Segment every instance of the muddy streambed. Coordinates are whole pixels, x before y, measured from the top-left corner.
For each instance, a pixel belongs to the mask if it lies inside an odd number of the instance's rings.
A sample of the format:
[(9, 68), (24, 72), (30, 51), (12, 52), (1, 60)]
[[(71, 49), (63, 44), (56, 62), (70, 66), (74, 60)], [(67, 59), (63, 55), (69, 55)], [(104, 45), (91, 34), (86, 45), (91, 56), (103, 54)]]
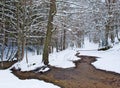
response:
[(73, 62), (77, 65), (75, 66), (77, 67), (64, 69), (62, 68), (58, 68), (50, 66), (48, 66), (52, 69), (50, 71), (43, 73), (37, 73), (33, 71), (25, 72), (21, 72), (17, 70), (13, 69), (12, 70), (13, 74), (20, 78), (21, 79), (33, 79), (44, 80), (44, 81), (52, 83), (61, 87), (62, 88), (120, 88), (120, 74), (115, 73), (111, 72), (108, 72), (103, 70), (99, 70), (94, 67), (91, 63), (95, 61), (96, 61), (96, 57), (92, 56), (85, 56), (79, 55), (81, 56), (77, 56), (81, 58), (80, 60), (76, 61)]

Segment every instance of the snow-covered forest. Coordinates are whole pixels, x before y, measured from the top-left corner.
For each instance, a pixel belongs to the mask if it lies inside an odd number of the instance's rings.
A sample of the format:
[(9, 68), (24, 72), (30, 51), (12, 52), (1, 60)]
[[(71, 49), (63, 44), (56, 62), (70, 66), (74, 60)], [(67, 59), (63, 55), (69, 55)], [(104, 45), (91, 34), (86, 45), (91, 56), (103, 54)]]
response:
[[(15, 80), (18, 85), (19, 81), (22, 85), (27, 85), (21, 88), (27, 87), (32, 88), (38, 87), (43, 88), (61, 88), (51, 84), (37, 81), (35, 80), (26, 82), (26, 84), (16, 78), (11, 73), (10, 69), (18, 70), (21, 72), (28, 71), (35, 71), (35, 69), (37, 73), (43, 73), (52, 69), (50, 66), (61, 68), (71, 68), (75, 67), (74, 61), (81, 59), (79, 55), (91, 56), (95, 56), (97, 59), (97, 61), (91, 64), (96, 67), (94, 68), (103, 70), (110, 71), (120, 74), (120, 57), (119, 52), (120, 54), (120, 0), (0, 0), (0, 69), (7, 69), (5, 70), (0, 70), (0, 87), (9, 88), (4, 84), (7, 82), (12, 81), (8, 78), (13, 78), (13, 84)], [(10, 82), (10, 88), (16, 87)], [(6, 63), (11, 63), (12, 65), (6, 67)], [(8, 79), (9, 81), (3, 80), (2, 82), (1, 78), (4, 79)], [(67, 88), (79, 88), (77, 87), (64, 87)], [(29, 86), (33, 82), (33, 86)], [(89, 87), (80, 87), (83, 88), (89, 88)], [(6, 77), (2, 76), (4, 73)], [(36, 84), (42, 84), (41, 86)], [(96, 88), (102, 88), (101, 86)], [(111, 86), (107, 88), (112, 88)], [(95, 87), (90, 87), (90, 88), (94, 88)], [(35, 79), (37, 78), (32, 78)], [(106, 88), (108, 87), (103, 87)]]

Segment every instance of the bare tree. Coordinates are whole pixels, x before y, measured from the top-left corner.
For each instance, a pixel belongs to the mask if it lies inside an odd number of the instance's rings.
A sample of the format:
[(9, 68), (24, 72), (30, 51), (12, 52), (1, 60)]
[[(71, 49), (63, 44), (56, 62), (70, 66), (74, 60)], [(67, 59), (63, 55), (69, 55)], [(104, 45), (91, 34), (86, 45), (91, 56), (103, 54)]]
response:
[(42, 61), (43, 61), (45, 65), (48, 65), (49, 61), (48, 59), (49, 57), (49, 49), (51, 41), (52, 33), (52, 31), (54, 27), (53, 26), (53, 22), (52, 24), (53, 20), (53, 19), (56, 13), (56, 0), (50, 0), (50, 8), (48, 20), (47, 28), (46, 37), (44, 43), (43, 57)]

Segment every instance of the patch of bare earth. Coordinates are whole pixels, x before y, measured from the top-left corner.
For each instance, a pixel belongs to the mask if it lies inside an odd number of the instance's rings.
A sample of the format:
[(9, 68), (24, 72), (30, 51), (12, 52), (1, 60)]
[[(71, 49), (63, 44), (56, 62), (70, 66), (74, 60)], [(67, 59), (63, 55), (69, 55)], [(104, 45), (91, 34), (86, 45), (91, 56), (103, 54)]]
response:
[(6, 69), (10, 67), (18, 61), (2, 61), (4, 62), (0, 62), (0, 69)]
[(73, 62), (77, 65), (76, 66), (75, 68), (68, 68), (66, 69), (58, 68), (50, 66), (51, 70), (45, 73), (37, 73), (32, 71), (26, 72), (21, 72), (13, 69), (13, 74), (15, 75), (21, 79), (35, 79), (44, 80), (44, 81), (52, 83), (57, 85), (63, 88), (120, 88), (120, 74), (114, 73), (112, 72), (108, 72), (101, 70), (96, 69), (93, 65), (91, 65), (92, 62), (96, 61), (96, 57), (90, 56), (77, 56), (81, 58), (81, 60), (75, 61)]

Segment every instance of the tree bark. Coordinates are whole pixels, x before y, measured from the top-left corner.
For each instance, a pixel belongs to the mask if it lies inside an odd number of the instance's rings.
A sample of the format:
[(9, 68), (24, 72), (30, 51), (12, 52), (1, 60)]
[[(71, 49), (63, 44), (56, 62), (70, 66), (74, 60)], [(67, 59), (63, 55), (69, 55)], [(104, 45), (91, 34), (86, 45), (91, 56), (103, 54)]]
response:
[(42, 60), (45, 65), (48, 65), (49, 61), (48, 59), (49, 57), (49, 49), (51, 41), (52, 32), (53, 28), (53, 22), (52, 24), (54, 16), (56, 13), (56, 0), (50, 0), (50, 8), (48, 20), (47, 28), (46, 37), (44, 43), (43, 56)]
[(64, 30), (63, 42), (63, 46), (62, 50), (65, 50), (66, 48), (66, 30), (64, 28), (63, 32)]

